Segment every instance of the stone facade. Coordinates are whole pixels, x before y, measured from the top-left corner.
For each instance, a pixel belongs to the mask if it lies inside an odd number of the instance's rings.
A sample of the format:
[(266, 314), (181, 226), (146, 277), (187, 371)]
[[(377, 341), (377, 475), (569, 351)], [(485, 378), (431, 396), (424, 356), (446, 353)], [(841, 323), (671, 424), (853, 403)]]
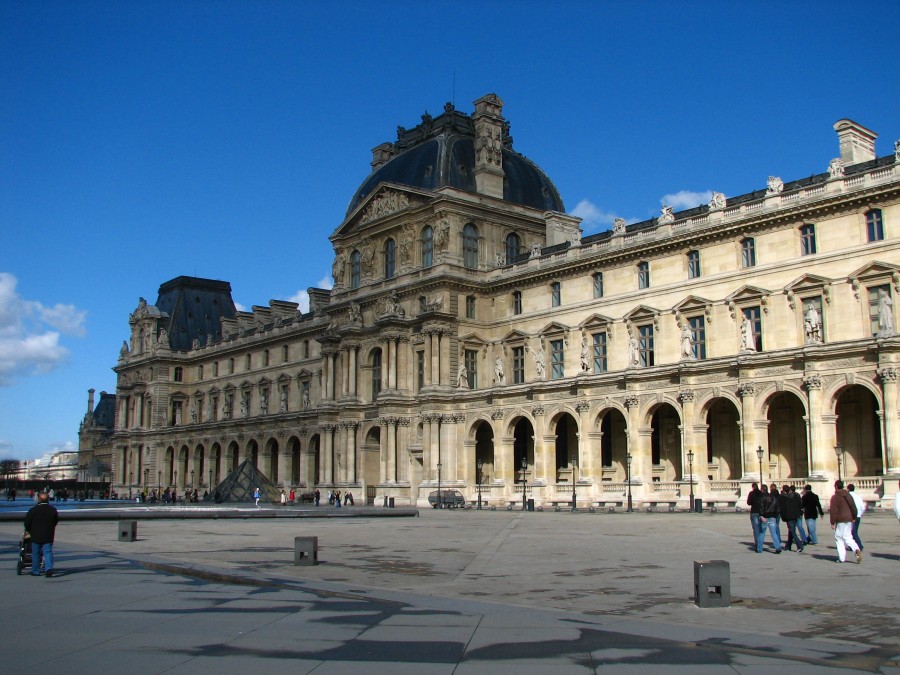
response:
[[(825, 497), (839, 471), (871, 502), (880, 501), (884, 477), (900, 478), (900, 419), (897, 406), (900, 341), (894, 334), (893, 296), (900, 291), (900, 168), (895, 155), (875, 157), (874, 134), (848, 119), (838, 122), (841, 161), (814, 160), (823, 173), (795, 182), (765, 176), (746, 194), (731, 199), (716, 191), (710, 204), (678, 213), (665, 206), (658, 218), (583, 237), (578, 219), (565, 214), (548, 178), (514, 151), (499, 96), (479, 98), (471, 118), (452, 108), (374, 149), (373, 171), (332, 236), (334, 290), (311, 289), (310, 312), (278, 300), (244, 313), (223, 309), (216, 328), (185, 343), (184, 327), (171, 311), (142, 301), (131, 317), (132, 340), (119, 353), (113, 462), (116, 486), (209, 487), (247, 458), (279, 486), (338, 488), (381, 504), (384, 497), (421, 505), (439, 484), (492, 504), (521, 503), (523, 487), (538, 504), (571, 503), (574, 489), (580, 506), (618, 504), (687, 506), (689, 493), (720, 505), (742, 504), (752, 480), (811, 484)], [(183, 278), (164, 284), (160, 297), (181, 289), (220, 282)], [(434, 141), (450, 155), (429, 159)]]

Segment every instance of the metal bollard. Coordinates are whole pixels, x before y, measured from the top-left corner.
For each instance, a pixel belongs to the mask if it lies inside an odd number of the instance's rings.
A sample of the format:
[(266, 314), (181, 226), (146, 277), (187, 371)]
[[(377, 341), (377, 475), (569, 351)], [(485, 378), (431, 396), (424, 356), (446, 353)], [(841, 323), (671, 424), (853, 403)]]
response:
[(118, 541), (123, 542), (132, 542), (136, 540), (137, 521), (118, 521)]
[(294, 539), (294, 565), (310, 566), (318, 564), (318, 536), (296, 536)]
[(730, 566), (728, 562), (723, 560), (712, 560), (708, 561), (694, 561), (694, 572), (695, 604), (701, 608), (724, 607), (730, 606)]

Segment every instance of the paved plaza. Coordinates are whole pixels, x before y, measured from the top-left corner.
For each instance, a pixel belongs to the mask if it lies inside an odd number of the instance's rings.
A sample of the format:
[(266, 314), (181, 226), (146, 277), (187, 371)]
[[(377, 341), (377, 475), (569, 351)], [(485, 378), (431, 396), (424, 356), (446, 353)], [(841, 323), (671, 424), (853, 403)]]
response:
[[(381, 509), (341, 509), (371, 518), (266, 518), (252, 507), (229, 518), (142, 520), (137, 508), (137, 542), (120, 542), (115, 520), (62, 520), (56, 536), (57, 575), (51, 579), (15, 575), (20, 523), (0, 522), (1, 559), (9, 573), (0, 576), (5, 623), (1, 667), (4, 674), (65, 671), (83, 673), (559, 673), (622, 672), (759, 673), (788, 668), (792, 672), (900, 672), (900, 526), (891, 514), (867, 514), (861, 532), (865, 547), (863, 564), (838, 564), (829, 526), (820, 520), (820, 543), (801, 553), (754, 553), (747, 513), (621, 513), (421, 510), (419, 518), (378, 518)], [(715, 559), (730, 562), (732, 604), (726, 608), (698, 608), (693, 601), (693, 561)], [(319, 537), (319, 566), (294, 566), (294, 536)], [(318, 513), (336, 514), (323, 505)]]

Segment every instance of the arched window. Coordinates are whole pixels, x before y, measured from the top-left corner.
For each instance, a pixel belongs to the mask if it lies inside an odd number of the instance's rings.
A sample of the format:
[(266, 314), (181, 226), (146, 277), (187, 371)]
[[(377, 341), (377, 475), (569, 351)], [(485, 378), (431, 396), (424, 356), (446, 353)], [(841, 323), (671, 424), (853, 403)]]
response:
[(360, 283), (361, 256), (359, 251), (354, 250), (350, 258), (350, 266), (351, 270), (350, 277), (350, 285), (352, 289), (359, 288)]
[(464, 266), (468, 269), (478, 269), (478, 231), (474, 224), (468, 223), (463, 230), (463, 254)]
[(389, 238), (385, 243), (384, 248), (384, 275), (385, 279), (390, 279), (394, 277), (395, 271), (395, 244), (394, 240)]
[(433, 230), (431, 226), (426, 226), (422, 231), (422, 267), (425, 268), (431, 267), (433, 263), (433, 246), (434, 242), (433, 237)]
[(372, 353), (372, 399), (374, 402), (381, 390), (382, 376), (382, 353), (381, 349), (375, 349)]
[(521, 238), (515, 233), (510, 233), (506, 238), (506, 264), (513, 264), (516, 260), (521, 251)]

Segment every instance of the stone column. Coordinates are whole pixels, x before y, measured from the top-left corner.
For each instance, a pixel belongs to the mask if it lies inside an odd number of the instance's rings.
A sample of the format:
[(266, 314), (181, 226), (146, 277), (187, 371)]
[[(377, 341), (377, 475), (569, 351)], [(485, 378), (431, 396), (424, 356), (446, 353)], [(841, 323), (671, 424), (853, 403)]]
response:
[(819, 451), (810, 453), (810, 476), (826, 478), (828, 469), (832, 467), (836, 468), (836, 456), (833, 449), (837, 442), (837, 415), (820, 415), (821, 429), (820, 435), (821, 443), (821, 447)]
[(358, 356), (358, 346), (351, 346), (347, 351), (349, 359), (348, 373), (349, 385), (349, 395), (356, 398), (357, 392), (358, 368), (357, 358)]
[(440, 433), (440, 439), (442, 451), (442, 460), (443, 468), (442, 477), (446, 477), (446, 481), (453, 481), (457, 480), (457, 464), (456, 425), (456, 415), (443, 415)]
[(440, 348), (439, 352), (438, 375), (438, 383), (442, 385), (450, 385), (450, 345), (451, 343), (449, 331), (443, 331), (439, 336), (439, 342)]
[(320, 477), (319, 484), (332, 485), (334, 476), (333, 471), (334, 437), (334, 425), (327, 424), (321, 426), (322, 452), (320, 467)]
[[(427, 470), (426, 475), (430, 475), (431, 480), (436, 480), (437, 463), (440, 462), (443, 466), (444, 460), (441, 442), (441, 428), (443, 419), (441, 415), (433, 415), (431, 423), (431, 462)], [(442, 479), (445, 474), (442, 472)]]
[(808, 473), (812, 474), (816, 456), (825, 456), (825, 449), (821, 416), (822, 397), (821, 392), (822, 385), (821, 378), (817, 375), (810, 375), (803, 378), (803, 386), (807, 390), (808, 402), (808, 413), (806, 417), (807, 431), (807, 459)]
[(340, 393), (341, 397), (345, 397), (349, 394), (350, 388), (349, 374), (350, 374), (348, 348), (345, 347), (340, 350), (341, 376), (341, 391)]
[(432, 336), (430, 332), (426, 332), (424, 335), (424, 386), (429, 386), (432, 382)]
[(534, 438), (533, 436), (535, 464), (533, 474), (534, 479), (542, 481), (546, 484), (555, 481), (555, 473), (551, 482), (550, 478), (550, 465), (548, 447), (544, 441), (544, 431), (545, 427), (544, 412), (544, 407), (541, 405), (537, 405), (532, 408), (532, 414), (535, 421)]
[(440, 384), (440, 360), (441, 356), (440, 349), (440, 331), (435, 330), (430, 335), (430, 343), (431, 347), (430, 352), (430, 384), (436, 385)]
[[(578, 465), (577, 476), (579, 477), (592, 475), (593, 464), (592, 457), (589, 432), (590, 428), (590, 422), (589, 418), (590, 404), (585, 401), (581, 401), (575, 405), (579, 416), (578, 447)], [(574, 474), (572, 479), (575, 480)]]
[(738, 393), (741, 398), (741, 438), (743, 470), (742, 475), (742, 480), (755, 481), (762, 480), (759, 473), (759, 462), (756, 449), (762, 444), (757, 442), (755, 419), (755, 384), (750, 381), (739, 384)]
[(331, 380), (333, 367), (331, 354), (325, 354), (323, 361), (323, 387), (324, 391), (322, 392), (324, 400), (331, 400), (332, 396)]
[(359, 425), (357, 422), (345, 422), (341, 424), (344, 428), (345, 439), (344, 440), (345, 458), (342, 469), (342, 477), (344, 482), (355, 483), (357, 480), (357, 468), (358, 462), (357, 451), (357, 429)]
[(380, 477), (380, 482), (385, 484), (389, 479), (389, 465), (388, 432), (389, 428), (386, 418), (383, 417), (376, 420), (380, 430), (379, 437), (379, 455)]
[[(287, 446), (284, 445), (284, 433), (279, 433), (279, 449), (277, 457), (278, 478), (279, 476), (278, 484), (283, 487), (287, 487), (292, 483), (293, 477), (288, 470), (289, 465), (290, 453)], [(206, 465), (212, 469), (212, 456), (208, 453)], [(208, 481), (208, 476), (209, 468), (206, 469), (207, 474), (206, 478)]]
[[(682, 421), (681, 425), (682, 439), (682, 480), (687, 479), (697, 484), (696, 476), (706, 474), (703, 469), (706, 465), (706, 451), (704, 446), (702, 450), (698, 447), (693, 433), (694, 403), (695, 394), (693, 390), (683, 390), (677, 395), (682, 407)], [(687, 459), (688, 450), (693, 450), (694, 456), (693, 466)], [(693, 474), (688, 478), (688, 473)]]
[(885, 456), (887, 461), (887, 475), (894, 476), (900, 475), (900, 422), (897, 411), (898, 405), (898, 370), (894, 368), (881, 368), (877, 371), (882, 383), (883, 395)]
[(398, 479), (397, 458), (397, 443), (396, 422), (396, 418), (387, 418), (387, 429), (388, 443), (387, 447), (388, 461), (388, 481), (396, 483)]

